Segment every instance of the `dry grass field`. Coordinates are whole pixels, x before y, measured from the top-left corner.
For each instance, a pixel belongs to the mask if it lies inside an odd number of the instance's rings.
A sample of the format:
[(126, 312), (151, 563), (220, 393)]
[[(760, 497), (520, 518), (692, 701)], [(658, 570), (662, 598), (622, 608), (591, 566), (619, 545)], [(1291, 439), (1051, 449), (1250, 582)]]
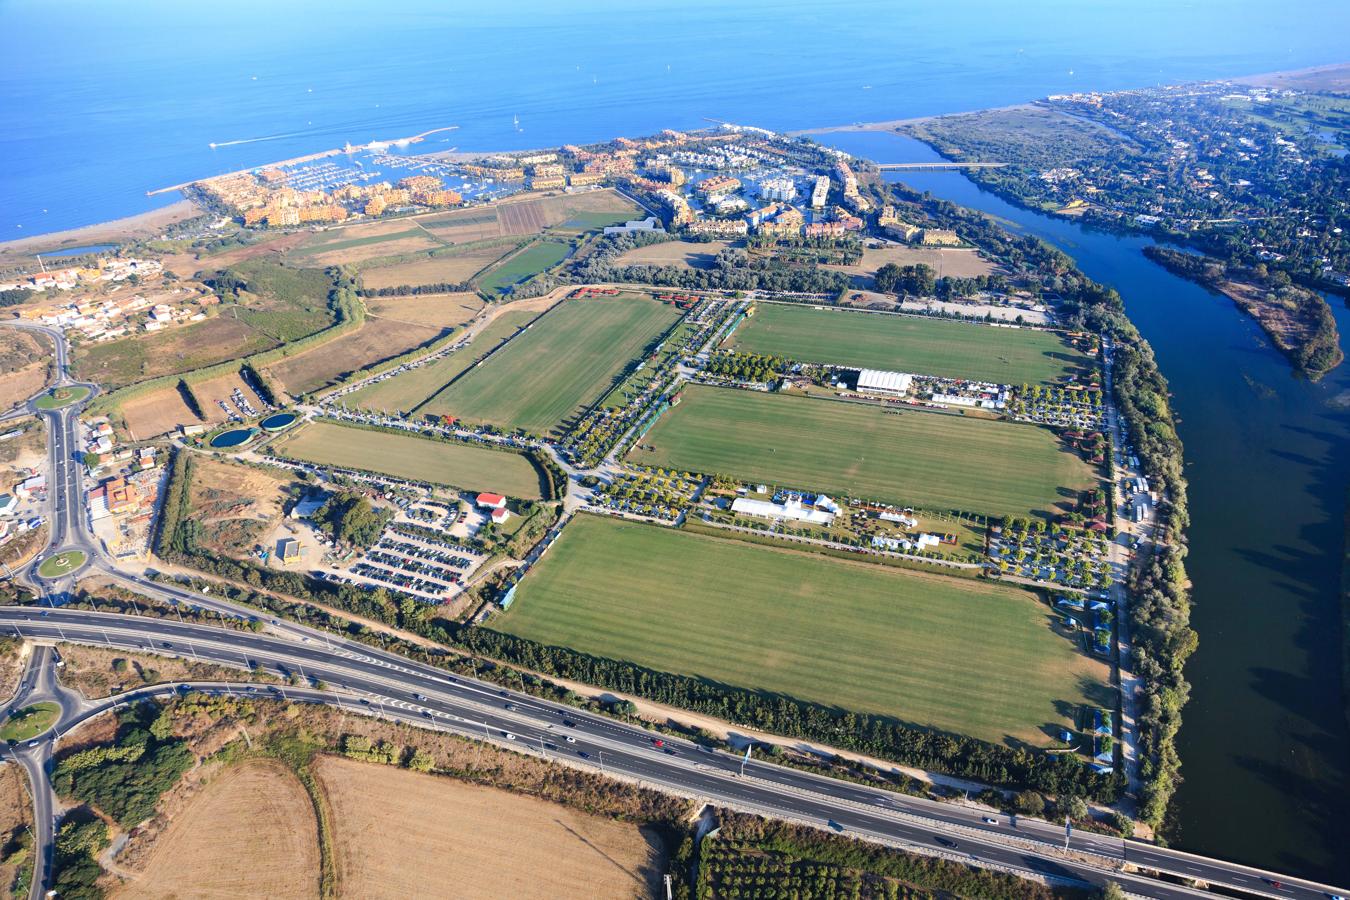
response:
[[(31, 804), (25, 786), (25, 778), (18, 766), (8, 765), (0, 768), (0, 839), (7, 839), (21, 832), (27, 827), (31, 827)], [(17, 873), (17, 866), (9, 863), (0, 863), (0, 884), (7, 889), (13, 883)], [(12, 896), (8, 892), (4, 896)]]
[(446, 331), (442, 328), (411, 324), (407, 322), (380, 318), (368, 318), (359, 329), (293, 357), (268, 366), (266, 370), (290, 394), (299, 395), (325, 387), (346, 374), (395, 356), (434, 340)]
[(941, 249), (898, 246), (889, 246), (879, 249), (864, 249), (862, 259), (856, 266), (828, 265), (823, 267), (871, 279), (875, 272), (884, 265), (892, 263), (900, 266), (925, 264), (931, 267), (938, 276), (969, 277), (992, 274), (995, 270), (995, 266), (972, 249), (949, 248)]
[(284, 491), (291, 479), (239, 463), (201, 455), (194, 458), (193, 477), (190, 487), (189, 504), (193, 517), (201, 526), (198, 538), (207, 548), (218, 553), (235, 556), (247, 553), (258, 539), (281, 519), (286, 498)]
[(129, 436), (134, 440), (146, 440), (173, 431), (181, 424), (192, 424), (200, 422), (185, 403), (176, 387), (168, 387), (131, 399), (122, 405), (121, 410)]
[(306, 900), (319, 896), (319, 861), (318, 834), (312, 805), (299, 781), (279, 764), (256, 760), (225, 769), (190, 802), (158, 840), (138, 877), (111, 893), (111, 897), (142, 900), (178, 900), (189, 897), (199, 900), (234, 900), (241, 897), (267, 897), (273, 900)]
[(227, 680), (232, 681), (276, 681), (273, 676), (257, 677), (241, 669), (196, 662), (189, 659), (145, 653), (129, 653), (101, 647), (62, 643), (57, 647), (65, 664), (60, 673), (61, 684), (77, 690), (90, 700), (151, 684), (179, 681)]
[(316, 766), (316, 772), (332, 809), (340, 896), (352, 898), (406, 898), (438, 893), (463, 898), (627, 898), (655, 896), (659, 853), (637, 826), (580, 813), (543, 800), (390, 767), (326, 756)]
[(183, 373), (230, 359), (241, 357), (275, 346), (276, 340), (244, 321), (223, 315), (192, 324), (172, 327), (161, 332), (78, 346), (74, 350), (74, 367), (79, 377), (101, 384), (107, 390), (163, 375)]
[(365, 299), (369, 316), (407, 323), (412, 325), (451, 328), (466, 324), (486, 305), (476, 294), (465, 292), (410, 295), (387, 297), (370, 297)]
[(433, 237), (410, 219), (396, 219), (334, 228), (310, 234), (307, 240), (286, 252), (287, 260), (293, 264), (305, 267), (321, 267), (331, 265), (359, 263), (365, 260), (429, 250), (442, 246), (441, 241)]
[(398, 286), (466, 282), (474, 275), (515, 248), (516, 242), (490, 241), (479, 247), (469, 246), (464, 248), (464, 252), (429, 255), (406, 262), (366, 269), (361, 272), (363, 287), (374, 290)]
[(658, 243), (624, 252), (616, 260), (617, 265), (636, 265), (640, 264), (700, 269), (711, 268), (714, 259), (721, 250), (733, 244), (729, 241), (697, 242), (676, 240)]
[(23, 402), (36, 393), (46, 384), (52, 352), (50, 342), (46, 337), (18, 330), (6, 329), (0, 332), (0, 412)]

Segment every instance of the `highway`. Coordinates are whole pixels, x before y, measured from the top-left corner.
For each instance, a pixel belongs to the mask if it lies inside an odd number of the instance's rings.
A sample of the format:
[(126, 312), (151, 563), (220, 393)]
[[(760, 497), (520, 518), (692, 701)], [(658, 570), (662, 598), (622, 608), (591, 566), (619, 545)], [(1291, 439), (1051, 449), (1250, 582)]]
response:
[[(990, 814), (987, 809), (906, 796), (795, 770), (700, 747), (688, 741), (657, 736), (646, 729), (444, 672), (428, 665), (287, 621), (269, 619), (264, 633), (172, 620), (55, 608), (73, 576), (47, 581), (36, 575), (37, 561), (22, 574), (38, 586), (47, 607), (0, 607), (0, 632), (39, 642), (69, 641), (182, 656), (243, 669), (256, 665), (327, 689), (253, 688), (286, 699), (333, 703), (353, 712), (384, 716), (451, 731), (630, 779), (677, 794), (759, 814), (798, 821), (952, 859), (1065, 882), (1101, 884), (1114, 879), (1130, 892), (1145, 897), (1177, 898), (1214, 895), (1123, 869), (1139, 866), (1257, 896), (1315, 898), (1348, 891), (1136, 842), (1075, 831), (1065, 844), (1064, 828), (1040, 821)], [(89, 555), (89, 567), (111, 575), (141, 594), (245, 618), (268, 618), (262, 612), (120, 571), (104, 555), (86, 525), (77, 432), (79, 403), (60, 410), (39, 410), (50, 428), (52, 525), (50, 553), (78, 548)], [(32, 780), (39, 845), (49, 846), (54, 823), (47, 769), (56, 735), (110, 706), (76, 702), (42, 671), (43, 659), (36, 655), (26, 698), (49, 696), (61, 702), (63, 714), (53, 731), (15, 752)], [(69, 384), (63, 340), (58, 340), (59, 384)], [(35, 878), (35, 898), (47, 881)]]

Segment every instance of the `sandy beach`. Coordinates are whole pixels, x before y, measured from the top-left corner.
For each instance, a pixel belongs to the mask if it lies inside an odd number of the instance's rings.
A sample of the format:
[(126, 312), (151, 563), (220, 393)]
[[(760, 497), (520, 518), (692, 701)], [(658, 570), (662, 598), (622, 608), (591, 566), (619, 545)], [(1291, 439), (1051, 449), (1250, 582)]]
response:
[(129, 240), (159, 236), (167, 226), (199, 215), (199, 208), (189, 200), (184, 199), (161, 208), (108, 222), (8, 241), (0, 242), (0, 265), (12, 264), (23, 258), (30, 257), (35, 254), (88, 245), (125, 243)]
[(1037, 106), (1037, 101), (993, 108), (950, 112), (941, 114), (875, 122), (862, 122), (843, 125), (823, 126), (787, 132), (790, 136), (801, 136), (819, 134), (847, 132), (879, 132), (892, 131), (902, 126), (920, 123), (940, 118), (992, 111), (1009, 111), (1033, 108)]

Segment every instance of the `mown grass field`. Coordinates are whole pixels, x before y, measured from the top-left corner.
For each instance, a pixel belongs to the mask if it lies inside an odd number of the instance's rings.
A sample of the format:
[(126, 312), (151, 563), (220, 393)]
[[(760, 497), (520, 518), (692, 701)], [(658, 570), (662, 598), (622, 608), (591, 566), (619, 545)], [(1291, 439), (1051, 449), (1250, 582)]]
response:
[(911, 410), (890, 410), (855, 403), (691, 385), (683, 391), (683, 402), (666, 413), (628, 456), (638, 463), (734, 477), (838, 495), (880, 500), (937, 511), (957, 510), (997, 516), (1050, 514), (1096, 481), (1091, 469), (1076, 455), (1062, 447), (1048, 428)]
[(493, 622), (494, 628), (530, 639), (653, 668), (794, 697), (993, 741), (1015, 740), (1044, 746), (1058, 725), (1071, 725), (1071, 704), (1103, 702), (1109, 695), (1104, 665), (1080, 652), (1072, 641), (1053, 632), (1051, 610), (1031, 592), (1010, 586), (948, 578), (773, 549), (665, 528), (582, 515), (569, 524), (558, 542), (521, 584), (511, 609)]
[(406, 412), (411, 411), (434, 395), (475, 361), (537, 316), (537, 311), (522, 310), (503, 312), (479, 333), (467, 347), (420, 367), (362, 388), (345, 398), (349, 406), (383, 412)]
[(281, 456), (318, 464), (358, 469), (470, 490), (499, 492), (516, 498), (537, 499), (541, 496), (539, 472), (521, 455), (462, 444), (443, 442), (409, 435), (352, 427), (321, 421), (307, 424), (272, 447)]
[(550, 268), (565, 259), (570, 250), (570, 245), (555, 241), (542, 241), (529, 247), (488, 272), (481, 278), (478, 285), (479, 289), (489, 294), (493, 292), (501, 292)]
[(637, 295), (621, 295), (602, 299), (568, 300), (551, 310), (524, 332), (428, 402), (421, 411), (458, 416), (468, 421), (545, 434), (557, 428), (567, 418), (603, 396), (626, 366), (675, 322), (679, 315), (670, 307)]
[(825, 363), (1012, 384), (1054, 382), (1065, 374), (1089, 365), (1090, 360), (1063, 342), (1057, 334), (1038, 330), (1005, 328), (924, 318), (829, 310), (760, 303), (754, 316), (739, 327), (732, 340), (737, 351), (780, 355), (800, 362)]

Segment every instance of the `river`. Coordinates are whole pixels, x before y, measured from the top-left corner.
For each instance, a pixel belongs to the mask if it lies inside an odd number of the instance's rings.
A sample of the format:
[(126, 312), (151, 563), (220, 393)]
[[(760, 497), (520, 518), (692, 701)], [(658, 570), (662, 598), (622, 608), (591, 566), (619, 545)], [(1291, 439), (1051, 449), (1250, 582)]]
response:
[[(1186, 671), (1193, 688), (1179, 740), (1184, 780), (1175, 800), (1168, 836), (1175, 846), (1341, 884), (1350, 881), (1350, 830), (1343, 822), (1350, 789), (1346, 719), (1342, 708), (1339, 589), (1344, 504), (1350, 475), (1350, 365), (1343, 365), (1315, 385), (1297, 377), (1255, 323), (1227, 300), (1167, 272), (1141, 255), (1148, 238), (1110, 234), (1013, 206), (956, 172), (891, 173), (914, 188), (984, 211), (1013, 228), (1044, 238), (1072, 255), (1086, 275), (1119, 289), (1131, 318), (1152, 345), (1171, 388), (1185, 448), (1191, 513), (1189, 573), (1194, 585), (1192, 622), (1201, 642)], [(824, 142), (884, 163), (937, 160), (930, 147), (888, 133), (821, 135)], [(1350, 310), (1335, 297), (1330, 299), (1345, 346), (1350, 331)]]

